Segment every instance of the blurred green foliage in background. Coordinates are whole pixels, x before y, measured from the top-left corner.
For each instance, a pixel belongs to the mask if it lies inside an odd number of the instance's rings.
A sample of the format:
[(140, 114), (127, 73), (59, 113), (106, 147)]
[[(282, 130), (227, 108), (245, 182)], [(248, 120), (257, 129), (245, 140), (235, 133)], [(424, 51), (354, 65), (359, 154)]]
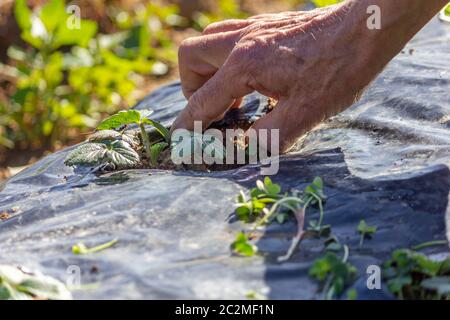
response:
[(0, 66), (14, 81), (15, 89), (8, 102), (0, 103), (0, 144), (11, 148), (20, 142), (22, 148), (51, 148), (54, 143), (66, 143), (70, 136), (70, 130), (77, 128), (81, 130), (94, 126), (104, 113), (113, 113), (119, 109), (134, 103), (133, 92), (141, 79), (139, 75), (163, 75), (168, 72), (168, 64), (176, 60), (176, 54), (170, 40), (166, 35), (165, 29), (172, 27), (179, 21), (176, 7), (161, 7), (149, 4), (142, 10), (126, 19), (119, 14), (122, 19), (116, 23), (122, 31), (108, 35), (97, 34), (97, 22), (81, 19), (66, 12), (65, 0), (51, 0), (34, 12), (28, 8), (25, 0), (17, 0), (15, 6), (15, 18), (21, 30), (21, 38), (31, 46), (25, 49), (14, 46), (9, 47), (7, 54), (14, 64)]
[[(249, 15), (242, 11), (240, 0), (218, 0), (215, 12), (204, 11), (196, 12), (191, 20), (180, 16), (176, 5), (154, 1), (144, 2), (133, 10), (126, 11), (114, 6), (108, 6), (115, 31), (108, 34), (100, 34), (98, 23), (92, 20), (78, 19), (65, 0), (49, 0), (42, 6), (31, 10), (27, 5), (26, 0), (16, 0), (14, 12), (17, 23), (21, 30), (21, 37), (27, 45), (22, 47), (12, 46), (8, 49), (9, 64), (0, 64), (0, 71), (8, 77), (13, 89), (9, 91), (7, 100), (0, 100), (0, 148), (17, 148), (17, 150), (31, 150), (38, 149), (51, 150), (71, 142), (79, 133), (94, 127), (103, 116), (132, 105), (137, 101), (136, 90), (150, 76), (157, 77), (166, 75), (177, 62), (177, 55), (171, 32), (191, 27), (200, 31), (210, 23), (231, 18), (244, 18)], [(321, 6), (337, 2), (333, 1), (315, 0), (316, 4)], [(295, 0), (295, 4), (302, 2)]]

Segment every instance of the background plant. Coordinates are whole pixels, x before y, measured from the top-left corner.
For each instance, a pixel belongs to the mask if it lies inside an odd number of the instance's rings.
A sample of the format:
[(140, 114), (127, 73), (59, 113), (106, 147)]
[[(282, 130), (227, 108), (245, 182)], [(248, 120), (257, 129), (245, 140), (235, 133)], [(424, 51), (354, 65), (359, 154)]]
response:
[[(80, 29), (67, 28), (66, 6), (71, 3), (61, 0), (46, 0), (41, 7), (29, 7), (26, 0), (16, 0), (14, 16), (20, 31), (21, 42), (16, 39), (7, 51), (7, 59), (0, 64), (0, 158), (0, 165), (18, 166), (10, 154), (17, 155), (19, 150), (25, 161), (35, 154), (39, 157), (42, 151), (51, 151), (84, 139), (81, 133), (91, 130), (104, 116), (129, 107), (155, 87), (153, 83), (177, 77), (177, 46), (183, 38), (199, 34), (192, 31), (192, 27), (199, 31), (209, 23), (230, 18), (242, 18), (255, 13), (246, 12), (243, 8), (252, 3), (250, 7), (259, 8), (259, 4), (270, 5), (270, 1), (219, 0), (208, 10), (199, 10), (190, 16), (182, 17), (177, 1), (165, 0), (152, 1), (138, 0), (127, 2), (113, 0), (90, 7), (82, 4), (82, 19)], [(291, 0), (284, 0), (286, 10), (291, 8)], [(15, 151), (7, 153), (8, 149)], [(102, 12), (99, 17), (98, 10)]]
[(443, 260), (433, 260), (422, 254), (411, 250), (402, 249), (394, 251), (391, 258), (384, 263), (383, 268), (383, 276), (387, 282), (388, 288), (396, 296), (401, 299), (439, 299), (446, 300), (450, 299), (450, 257)]
[(161, 74), (168, 71), (155, 68), (156, 60), (152, 60), (154, 53), (144, 50), (144, 40), (135, 43), (133, 30), (112, 35), (97, 35), (98, 23), (88, 20), (81, 20), (80, 29), (70, 29), (67, 25), (68, 16), (64, 0), (51, 0), (38, 10), (32, 11), (27, 7), (25, 0), (17, 0), (15, 7), (15, 17), (21, 29), (21, 38), (31, 46), (26, 49), (13, 46), (8, 49), (8, 55), (15, 65), (9, 67), (15, 87), (9, 101), (0, 105), (3, 118), (0, 123), (4, 136), (0, 142), (9, 147), (19, 144), (23, 148), (51, 148), (56, 143), (66, 143), (71, 137), (71, 132), (75, 129), (84, 130), (95, 125), (103, 113), (111, 113), (120, 108), (133, 104), (135, 100), (132, 93), (136, 88), (139, 74), (146, 74), (154, 72)]
[[(288, 260), (292, 255), (305, 234), (304, 225), (306, 211), (309, 206), (317, 205), (319, 209), (319, 221), (311, 220), (309, 231), (319, 236), (321, 235), (324, 228), (329, 228), (329, 226), (322, 226), (324, 213), (323, 208), (323, 203), (326, 197), (323, 192), (323, 182), (321, 178), (316, 177), (311, 184), (307, 185), (303, 192), (293, 191), (290, 193), (282, 193), (280, 185), (273, 183), (269, 177), (265, 177), (264, 181), (258, 180), (256, 183), (256, 188), (251, 189), (248, 197), (242, 190), (237, 198), (236, 217), (246, 223), (254, 223), (253, 231), (260, 227), (276, 220), (282, 224), (290, 215), (294, 215), (298, 224), (298, 230), (297, 235), (293, 238), (292, 243), (286, 255), (278, 258), (278, 261), (282, 262)], [(247, 256), (251, 256), (256, 250), (251, 251), (246, 249), (253, 245), (249, 243), (248, 238), (245, 234), (239, 234), (232, 246), (233, 249), (236, 253)]]

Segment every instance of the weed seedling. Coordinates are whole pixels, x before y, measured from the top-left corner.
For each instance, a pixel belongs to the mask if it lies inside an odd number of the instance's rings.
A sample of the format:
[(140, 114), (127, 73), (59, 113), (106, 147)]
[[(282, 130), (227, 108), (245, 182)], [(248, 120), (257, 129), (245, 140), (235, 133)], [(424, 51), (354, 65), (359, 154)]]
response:
[(237, 235), (235, 242), (231, 245), (233, 252), (234, 252), (239, 255), (249, 257), (253, 256), (257, 251), (257, 247), (250, 243), (248, 237), (242, 232)]
[(118, 241), (118, 239), (115, 239), (111, 241), (91, 248), (87, 248), (83, 243), (79, 243), (73, 246), (72, 249), (73, 254), (80, 255), (90, 254), (98, 252), (109, 248), (115, 245)]
[(368, 226), (364, 220), (361, 220), (357, 228), (357, 230), (361, 235), (360, 240), (359, 247), (362, 247), (364, 242), (364, 239), (369, 238), (377, 231), (377, 227), (375, 226)]
[(450, 299), (450, 258), (440, 261), (432, 260), (422, 254), (406, 249), (394, 251), (391, 258), (383, 264), (383, 276), (387, 282), (388, 288), (394, 295), (401, 299), (441, 299), (446, 300)]
[(280, 262), (290, 259), (293, 253), (305, 234), (304, 229), (305, 214), (308, 207), (318, 204), (320, 214), (319, 222), (316, 222), (314, 231), (320, 232), (323, 228), (322, 224), (323, 220), (323, 202), (325, 198), (323, 191), (323, 182), (321, 178), (315, 178), (312, 184), (308, 185), (302, 194), (296, 191), (289, 193), (281, 193), (281, 186), (273, 183), (269, 177), (265, 177), (264, 181), (257, 180), (256, 184), (256, 188), (251, 189), (248, 197), (242, 190), (237, 199), (236, 215), (238, 219), (248, 223), (255, 223), (254, 230), (262, 226), (275, 220), (283, 222), (286, 220), (287, 216), (293, 214), (296, 218), (298, 226), (298, 230), (297, 234), (292, 241), (291, 245), (286, 255), (278, 258)]
[(348, 247), (344, 245), (344, 256), (341, 260), (335, 253), (329, 251), (325, 253), (324, 257), (316, 259), (309, 271), (309, 275), (324, 285), (322, 291), (324, 295), (324, 299), (329, 300), (336, 296), (340, 296), (344, 291), (346, 287), (353, 282), (357, 274), (357, 270), (354, 266), (347, 262), (348, 256)]

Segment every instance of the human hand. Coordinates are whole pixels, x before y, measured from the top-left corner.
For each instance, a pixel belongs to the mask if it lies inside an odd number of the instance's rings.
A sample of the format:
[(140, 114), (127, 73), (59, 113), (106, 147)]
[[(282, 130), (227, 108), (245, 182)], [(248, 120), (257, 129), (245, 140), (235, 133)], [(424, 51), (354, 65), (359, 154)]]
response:
[(427, 0), (401, 0), (394, 3), (389, 0), (376, 0), (385, 13), (382, 30), (368, 30), (366, 22), (368, 16), (366, 7), (375, 1), (351, 0), (338, 5), (306, 12), (292, 12), (262, 15), (243, 20), (230, 20), (208, 26), (202, 36), (185, 40), (179, 50), (180, 75), (184, 94), (189, 101), (173, 125), (173, 129), (183, 128), (193, 131), (194, 121), (202, 121), (203, 129), (223, 116), (226, 111), (239, 106), (242, 97), (256, 90), (262, 94), (278, 100), (278, 104), (273, 111), (255, 123), (252, 129), (280, 129), (280, 151), (284, 152), (303, 134), (322, 121), (345, 109), (358, 99), (366, 86), (401, 49), (404, 45), (432, 16), (434, 10), (424, 10)]

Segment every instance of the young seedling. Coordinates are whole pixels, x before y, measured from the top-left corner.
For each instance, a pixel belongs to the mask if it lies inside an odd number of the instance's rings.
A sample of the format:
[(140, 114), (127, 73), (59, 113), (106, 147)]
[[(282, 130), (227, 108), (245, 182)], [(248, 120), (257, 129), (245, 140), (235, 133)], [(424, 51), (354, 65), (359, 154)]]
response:
[(169, 144), (165, 142), (161, 142), (155, 144), (150, 147), (150, 162), (153, 167), (155, 167), (158, 165), (157, 161), (160, 153), (169, 147)]
[(242, 256), (249, 257), (253, 256), (257, 251), (257, 247), (250, 243), (248, 237), (242, 232), (237, 235), (236, 239), (231, 246), (232, 250), (237, 254)]
[(287, 214), (294, 214), (297, 220), (298, 226), (298, 231), (292, 242), (287, 254), (277, 259), (281, 262), (285, 261), (289, 259), (304, 236), (304, 225), (305, 215), (307, 208), (314, 204), (318, 204), (320, 212), (320, 219), (316, 226), (316, 230), (322, 230), (323, 212), (323, 201), (325, 198), (323, 191), (323, 182), (321, 178), (315, 178), (312, 184), (308, 185), (300, 196), (299, 192), (286, 193), (282, 194), (280, 185), (272, 183), (270, 178), (266, 177), (263, 181), (258, 180), (256, 183), (256, 188), (251, 189), (249, 198), (245, 193), (241, 191), (237, 199), (237, 203), (236, 214), (239, 219), (247, 223), (255, 222), (254, 230), (274, 220), (284, 221)]
[[(157, 158), (161, 151), (169, 146), (170, 134), (166, 128), (157, 122), (146, 118), (153, 112), (150, 110), (143, 111), (133, 110), (129, 110), (120, 112), (103, 121), (97, 128), (98, 131), (89, 137), (88, 142), (78, 147), (67, 156), (65, 164), (69, 166), (77, 166), (82, 165), (98, 167), (102, 169), (124, 169), (133, 168), (141, 164), (141, 160), (138, 152), (142, 141), (148, 160), (153, 166), (157, 166)], [(149, 138), (145, 130), (145, 125), (150, 125), (154, 127), (160, 135), (164, 138), (165, 142), (159, 142), (151, 145)], [(141, 141), (136, 131), (125, 131), (127, 125), (135, 124), (139, 126)], [(119, 131), (113, 130), (123, 128)]]
[(118, 241), (118, 239), (115, 239), (111, 241), (91, 248), (87, 248), (83, 243), (79, 243), (73, 246), (72, 249), (73, 254), (80, 255), (90, 254), (98, 252), (109, 248), (115, 245)]
[(361, 234), (359, 246), (361, 248), (363, 245), (364, 239), (369, 238), (377, 231), (377, 227), (375, 226), (368, 226), (364, 220), (361, 220), (357, 228), (357, 231)]
[(123, 126), (127, 126), (131, 124), (135, 124), (139, 127), (143, 144), (146, 151), (147, 156), (150, 162), (151, 156), (151, 145), (147, 134), (145, 129), (145, 125), (150, 125), (154, 127), (163, 137), (168, 144), (170, 141), (170, 132), (163, 126), (155, 121), (148, 118), (153, 112), (150, 110), (143, 111), (133, 110), (129, 110), (127, 111), (122, 111), (108, 118), (102, 122), (100, 124), (97, 128), (97, 130), (109, 130), (116, 129)]
[(424, 255), (407, 249), (403, 249), (394, 251), (391, 258), (383, 264), (383, 276), (387, 283), (388, 289), (400, 299), (420, 299), (424, 300), (429, 299), (433, 300), (438, 299), (446, 300), (450, 299), (450, 257), (440, 261), (431, 259)]
[(340, 296), (344, 291), (346, 287), (354, 281), (357, 273), (357, 269), (354, 266), (347, 262), (348, 256), (348, 247), (344, 245), (344, 256), (341, 260), (335, 253), (329, 251), (325, 253), (324, 257), (316, 259), (309, 271), (309, 275), (323, 284), (322, 292), (323, 292), (325, 300), (330, 300), (337, 296)]

